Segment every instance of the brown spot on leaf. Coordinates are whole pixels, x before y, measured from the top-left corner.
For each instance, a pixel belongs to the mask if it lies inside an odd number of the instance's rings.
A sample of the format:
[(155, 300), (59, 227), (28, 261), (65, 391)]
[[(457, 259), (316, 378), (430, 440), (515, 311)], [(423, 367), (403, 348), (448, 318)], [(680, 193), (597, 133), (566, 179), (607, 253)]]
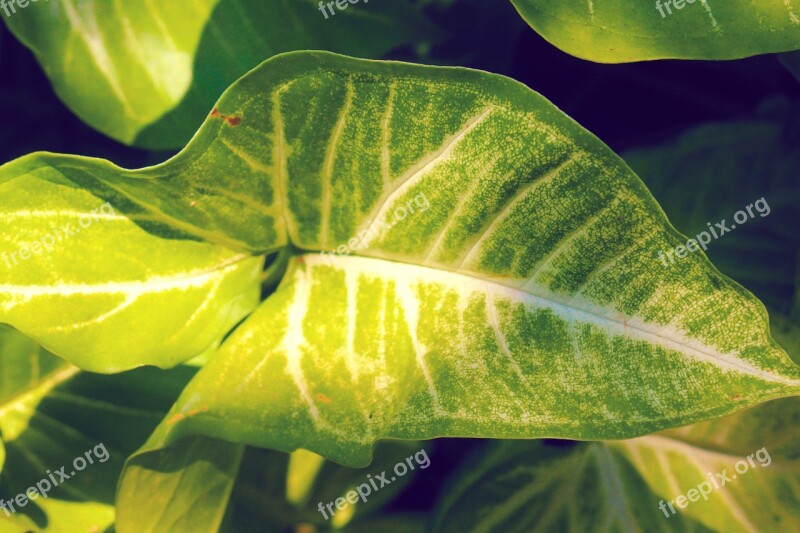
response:
[(169, 419), (167, 423), (175, 423), (183, 420), (187, 418), (193, 417), (201, 413), (205, 412), (209, 409), (207, 405), (203, 405), (200, 409), (194, 409), (190, 410), (184, 414), (180, 413), (176, 414)]
[(332, 401), (330, 398), (325, 395), (321, 393), (318, 393), (317, 395), (317, 399), (322, 402), (325, 403), (331, 403)]
[(241, 122), (242, 118), (237, 116), (231, 115), (229, 116), (222, 113), (215, 107), (211, 112), (210, 116), (215, 118), (219, 118), (225, 121), (228, 125), (232, 126), (236, 126)]
[(187, 412), (186, 416), (188, 417), (192, 417), (204, 412), (208, 411), (208, 407), (209, 406), (205, 405), (200, 408), (196, 409), (193, 409)]

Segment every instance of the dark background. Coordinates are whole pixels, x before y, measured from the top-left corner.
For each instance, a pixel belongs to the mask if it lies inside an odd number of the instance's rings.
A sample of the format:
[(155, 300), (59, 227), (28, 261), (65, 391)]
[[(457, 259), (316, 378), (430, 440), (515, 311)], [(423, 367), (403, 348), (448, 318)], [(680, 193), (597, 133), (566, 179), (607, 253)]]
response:
[[(431, 12), (431, 16), (445, 30), (446, 38), (427, 53), (400, 49), (392, 57), (430, 63), (468, 66), (507, 75), (541, 93), (618, 152), (634, 147), (663, 141), (701, 123), (751, 117), (762, 102), (777, 96), (800, 100), (800, 85), (772, 54), (736, 61), (658, 61), (619, 65), (596, 64), (573, 57), (552, 46), (525, 24), (509, 2), (492, 2), (489, 8), (484, 0), (461, 0), (456, 6)], [(0, 164), (34, 151), (48, 151), (102, 157), (128, 168), (149, 165), (168, 158), (169, 153), (151, 153), (123, 146), (86, 126), (59, 101), (31, 52), (17, 42), (4, 26), (0, 24), (0, 103), (3, 111), (0, 132)]]

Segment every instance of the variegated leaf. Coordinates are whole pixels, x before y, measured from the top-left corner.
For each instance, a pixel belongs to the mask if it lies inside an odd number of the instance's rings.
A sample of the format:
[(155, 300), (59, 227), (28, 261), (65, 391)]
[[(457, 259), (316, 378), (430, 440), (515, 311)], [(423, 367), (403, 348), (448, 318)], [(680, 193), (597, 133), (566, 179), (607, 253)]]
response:
[(687, 338), (678, 340), (649, 331), (646, 323), (621, 321), (597, 308), (581, 309), (503, 282), (374, 259), (349, 257), (331, 264), (312, 254), (296, 259), (284, 283), (230, 339), (189, 386), (162, 427), (164, 444), (196, 432), (282, 450), (304, 447), (345, 464), (362, 465), (368, 463), (373, 442), (382, 438), (413, 439), (465, 435), (498, 438), (558, 437), (584, 439), (624, 438), (727, 413), (739, 407), (798, 392), (794, 366), (786, 359), (782, 372), (768, 371), (744, 359), (706, 351)]
[(627, 441), (585, 444), (552, 444), (509, 442), (488, 445), (466, 463), (462, 473), (456, 475), (440, 503), (433, 530), (482, 532), (499, 531), (712, 531), (743, 532), (796, 531), (800, 526), (800, 450), (799, 443), (800, 400), (793, 398), (773, 402), (721, 419)]
[[(800, 235), (797, 230), (800, 225), (800, 187), (796, 170), (800, 165), (800, 140), (795, 132), (800, 114), (798, 106), (775, 102), (753, 119), (701, 126), (662, 146), (637, 149), (625, 154), (625, 160), (641, 176), (679, 230), (690, 236), (707, 229), (708, 223), (723, 220), (736, 228), (708, 244), (708, 256), (720, 270), (745, 286), (761, 299), (769, 311), (772, 335), (795, 361), (800, 361)], [(755, 202), (759, 202), (760, 211), (744, 224), (735, 224), (734, 214)]]
[[(613, 152), (540, 96), (512, 80), (476, 71), (355, 60), (323, 52), (285, 54), (265, 63), (228, 90), (189, 147), (165, 165), (129, 174), (92, 161), (69, 166), (70, 181), (125, 195), (136, 204), (125, 213), (149, 212), (163, 228), (242, 252), (263, 253), (291, 245), (296, 249), (353, 251), (350, 257), (296, 253), (282, 287), (237, 331), (194, 381), (165, 423), (163, 444), (195, 433), (286, 450), (302, 446), (347, 464), (365, 464), (373, 441), (385, 437), (417, 439), (445, 435), (598, 438), (628, 437), (709, 417), (800, 391), (800, 370), (770, 338), (765, 310), (758, 300), (714, 269), (700, 251), (666, 268), (657, 255), (686, 241), (669, 223), (644, 185)], [(64, 176), (64, 164), (49, 167)]]

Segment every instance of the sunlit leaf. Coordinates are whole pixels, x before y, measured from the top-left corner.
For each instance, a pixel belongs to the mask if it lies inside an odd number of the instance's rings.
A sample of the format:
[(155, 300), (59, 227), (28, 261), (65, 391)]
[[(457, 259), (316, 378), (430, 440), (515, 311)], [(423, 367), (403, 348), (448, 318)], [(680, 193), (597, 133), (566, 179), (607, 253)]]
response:
[[(212, 243), (224, 239), (220, 230), (198, 231), (165, 213), (168, 199), (132, 193), (114, 185), (114, 179), (128, 173), (105, 162), (76, 157), (34, 154), (0, 167), (0, 220), (4, 226), (0, 239), (0, 322), (8, 323), (32, 337), (52, 351), (84, 369), (103, 372), (119, 371), (147, 364), (173, 366), (208, 349), (258, 303), (261, 259)], [(187, 189), (187, 196), (198, 195), (196, 205), (173, 203), (201, 218), (216, 207), (214, 199)], [(150, 175), (135, 175), (126, 179), (159, 190)], [(181, 187), (174, 179), (170, 184)]]
[[(667, 269), (657, 255), (686, 241), (673, 229), (644, 185), (612, 151), (537, 94), (511, 80), (483, 72), (364, 61), (318, 52), (286, 54), (265, 63), (227, 91), (187, 150), (164, 165), (130, 174), (92, 160), (70, 165), (56, 158), (47, 169), (62, 178), (68, 166), (71, 183), (90, 183), (95, 196), (110, 188), (140, 202), (122, 211), (127, 219), (140, 209), (158, 213), (152, 232), (172, 230), (243, 253), (265, 253), (291, 245), (292, 249), (353, 251), (362, 257), (296, 252), (279, 289), (236, 331), (196, 377), (159, 430), (162, 447), (198, 435), (289, 451), (302, 447), (348, 465), (366, 465), (374, 441), (382, 438), (421, 439), (441, 436), (625, 438), (709, 418), (800, 391), (800, 370), (770, 338), (765, 310), (758, 300), (713, 268), (702, 253), (694, 253)], [(215, 179), (223, 189), (204, 190)]]
[(582, 58), (604, 63), (617, 63), (666, 58), (689, 59), (734, 59), (756, 55), (800, 49), (800, 5), (788, 0), (657, 0), (648, 1), (612, 0), (608, 1), (574, 0), (555, 2), (548, 0), (511, 0), (525, 20), (546, 39), (568, 53)]
[(407, 0), (345, 3), (346, 9), (325, 16), (314, 0), (195, 0), (189, 3), (130, 0), (111, 2), (104, 0), (61, 0), (29, 4), (24, 10), (18, 6), (12, 16), (2, 17), (15, 36), (33, 51), (60, 97), (86, 123), (121, 142), (157, 149), (182, 148), (200, 124), (203, 116), (226, 87), (269, 56), (293, 50), (324, 49), (365, 57), (379, 57), (394, 47), (434, 37), (437, 31)]

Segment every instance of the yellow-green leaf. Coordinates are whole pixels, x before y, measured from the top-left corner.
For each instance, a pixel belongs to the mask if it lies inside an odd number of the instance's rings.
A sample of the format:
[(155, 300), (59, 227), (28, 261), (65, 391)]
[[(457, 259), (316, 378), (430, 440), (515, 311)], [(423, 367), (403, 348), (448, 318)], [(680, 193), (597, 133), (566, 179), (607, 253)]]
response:
[(756, 55), (800, 49), (800, 5), (794, 0), (660, 0), (641, 1), (621, 0), (570, 0), (555, 2), (548, 0), (512, 0), (523, 18), (546, 39), (566, 52), (581, 58), (604, 63), (618, 63), (666, 58), (685, 59), (735, 59)]
[(121, 171), (91, 160), (69, 165), (55, 159), (49, 168), (72, 184), (87, 183), (95, 198), (114, 190), (136, 204), (122, 211), (128, 219), (142, 210), (158, 215), (151, 231), (234, 253), (258, 254), (287, 248), (292, 255), (283, 283), (226, 342), (188, 387), (159, 431), (162, 447), (198, 435), (290, 451), (301, 446), (344, 464), (366, 465), (373, 441), (384, 438), (420, 439), (442, 436), (624, 438), (718, 416), (770, 399), (799, 394), (800, 371), (771, 338), (764, 306), (743, 288), (716, 271), (700, 250), (667, 267), (658, 256), (687, 241), (672, 227), (644, 185), (612, 151), (536, 93), (507, 78), (476, 71), (358, 60), (321, 52), (284, 54), (266, 62), (228, 90), (186, 151), (161, 166), (134, 172)]

